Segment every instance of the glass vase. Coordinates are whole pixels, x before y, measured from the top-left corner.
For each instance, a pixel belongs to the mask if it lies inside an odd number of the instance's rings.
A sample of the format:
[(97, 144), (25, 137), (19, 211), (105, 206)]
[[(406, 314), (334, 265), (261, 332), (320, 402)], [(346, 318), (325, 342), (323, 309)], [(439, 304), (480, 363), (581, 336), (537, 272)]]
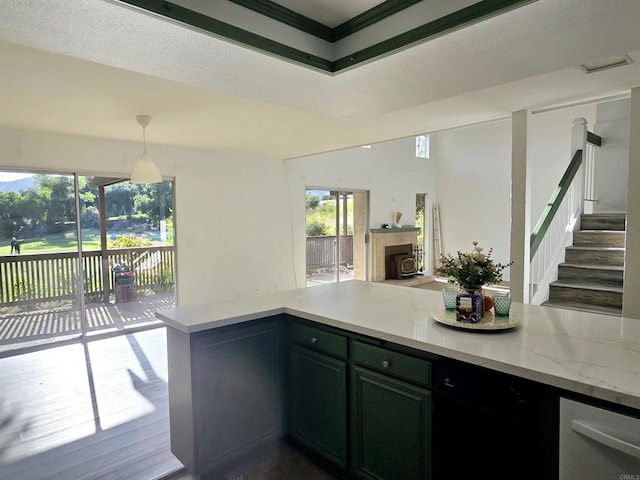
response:
[(494, 307), (495, 316), (500, 317), (508, 317), (510, 312), (511, 298), (510, 292), (495, 292), (492, 296)]
[(445, 308), (445, 310), (450, 311), (456, 311), (456, 301), (457, 297), (461, 290), (456, 286), (447, 286), (442, 290), (442, 294)]

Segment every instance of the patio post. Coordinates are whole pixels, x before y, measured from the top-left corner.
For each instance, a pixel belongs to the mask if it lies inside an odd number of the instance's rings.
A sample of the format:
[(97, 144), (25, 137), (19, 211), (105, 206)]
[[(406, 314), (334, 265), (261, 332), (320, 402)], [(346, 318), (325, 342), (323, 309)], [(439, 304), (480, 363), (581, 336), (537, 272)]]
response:
[(101, 250), (102, 272), (103, 294), (103, 302), (108, 304), (109, 300), (110, 287), (109, 289), (110, 279), (109, 262), (107, 250), (106, 216), (105, 187), (104, 185), (99, 185), (99, 202), (100, 224), (100, 240)]

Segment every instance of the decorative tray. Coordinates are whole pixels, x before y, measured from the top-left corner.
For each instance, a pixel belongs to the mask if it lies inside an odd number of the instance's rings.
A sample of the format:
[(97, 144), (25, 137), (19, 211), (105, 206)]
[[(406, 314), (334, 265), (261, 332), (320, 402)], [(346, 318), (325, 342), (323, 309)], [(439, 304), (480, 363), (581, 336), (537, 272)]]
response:
[(497, 317), (490, 311), (485, 313), (481, 321), (477, 323), (463, 322), (457, 321), (455, 311), (447, 311), (442, 309), (431, 312), (432, 317), (436, 322), (453, 327), (469, 330), (481, 331), (494, 330), (503, 330), (512, 328), (516, 326), (520, 323), (520, 319), (512, 313), (507, 317)]

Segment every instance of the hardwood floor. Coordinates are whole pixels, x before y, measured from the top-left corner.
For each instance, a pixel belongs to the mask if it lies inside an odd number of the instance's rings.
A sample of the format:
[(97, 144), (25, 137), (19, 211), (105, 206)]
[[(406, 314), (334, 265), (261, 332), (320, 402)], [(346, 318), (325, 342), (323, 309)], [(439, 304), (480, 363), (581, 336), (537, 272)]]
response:
[[(336, 473), (332, 473), (320, 467), (311, 460), (303, 455), (295, 448), (283, 441), (271, 447), (255, 453), (249, 458), (244, 459), (236, 464), (222, 470), (203, 476), (201, 480), (335, 480), (346, 478)], [(191, 475), (181, 472), (162, 480), (195, 480)]]
[[(166, 344), (166, 332), (164, 327), (105, 339), (54, 347), (0, 359), (0, 480), (193, 480), (191, 476), (180, 470), (183, 465), (170, 453), (169, 438)], [(329, 480), (338, 478), (324, 471), (284, 442), (203, 480)]]
[(151, 479), (182, 466), (170, 452), (167, 396), (166, 329), (162, 328), (101, 340), (62, 346), (0, 359), (0, 479), (40, 480), (53, 479), (86, 480), (109, 479), (120, 480)]

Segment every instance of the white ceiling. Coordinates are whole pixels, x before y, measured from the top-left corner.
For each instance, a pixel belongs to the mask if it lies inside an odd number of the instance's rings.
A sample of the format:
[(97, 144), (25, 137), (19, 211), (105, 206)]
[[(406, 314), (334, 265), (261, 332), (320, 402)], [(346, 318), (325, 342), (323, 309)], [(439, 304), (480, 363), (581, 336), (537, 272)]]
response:
[[(134, 115), (145, 113), (154, 117), (147, 133), (148, 142), (226, 150), (275, 158), (291, 158), (505, 117), (520, 109), (544, 107), (620, 94), (640, 84), (640, 0), (542, 0), (334, 76), (318, 72), (194, 31), (107, 0), (0, 0), (0, 126), (22, 129), (139, 141), (141, 134)], [(587, 75), (577, 67), (586, 61), (627, 52), (636, 62), (629, 66)], [(308, 4), (330, 7), (352, 2), (317, 0)], [(351, 12), (331, 13), (336, 22)], [(364, 2), (357, 8), (365, 10), (377, 2)], [(314, 12), (300, 12), (316, 18)]]
[(304, 0), (274, 0), (274, 2), (296, 12), (333, 28), (384, 2), (384, 0)]

